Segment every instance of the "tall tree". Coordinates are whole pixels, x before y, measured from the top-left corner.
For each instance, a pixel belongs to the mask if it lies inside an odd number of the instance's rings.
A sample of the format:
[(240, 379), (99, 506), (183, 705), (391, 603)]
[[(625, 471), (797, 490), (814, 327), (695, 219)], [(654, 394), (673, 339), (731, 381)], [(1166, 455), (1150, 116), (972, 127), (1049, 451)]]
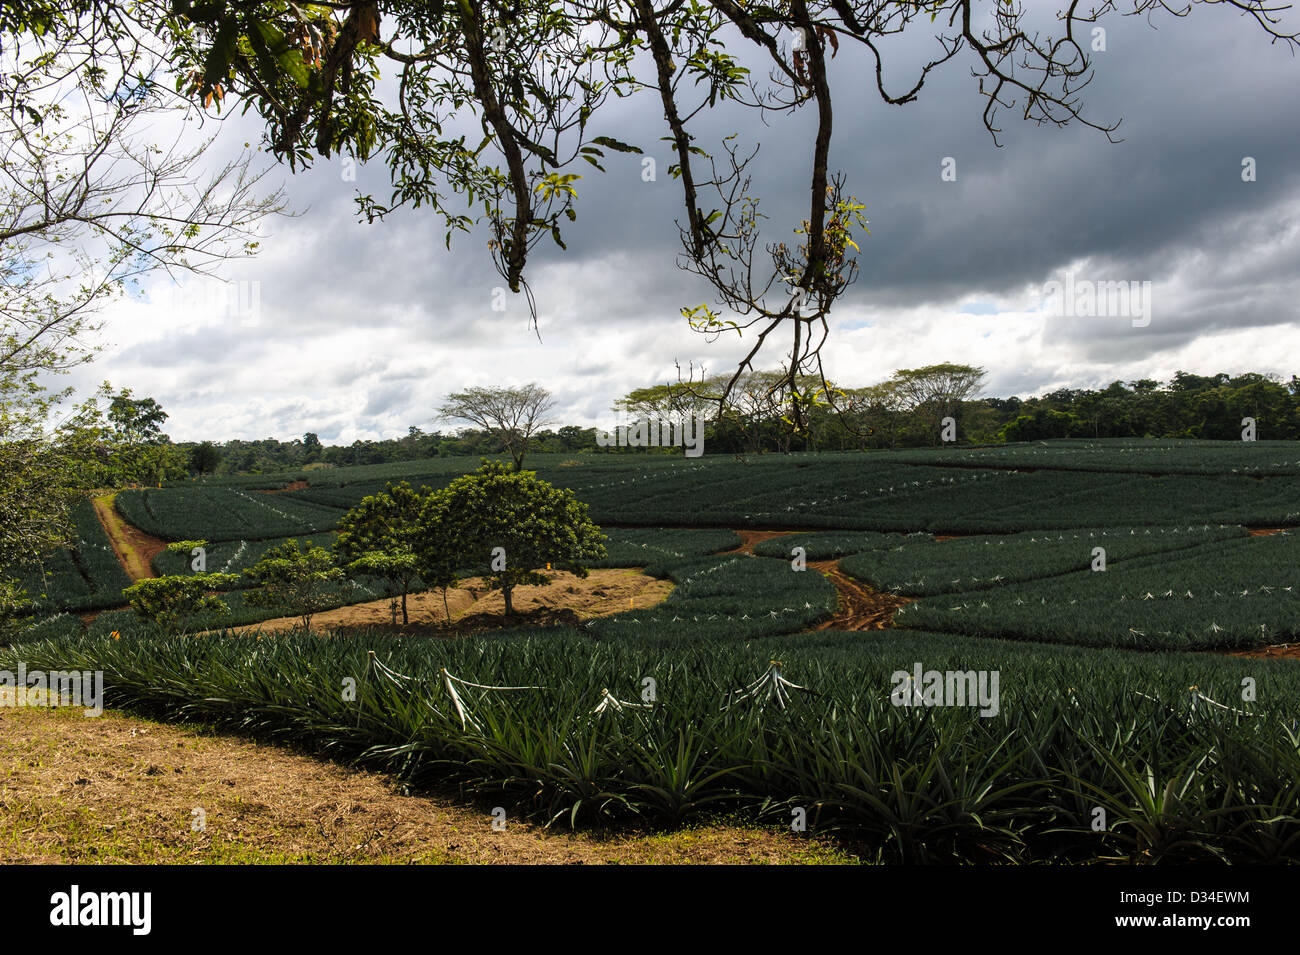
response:
[(127, 444), (155, 444), (166, 438), (160, 428), (169, 416), (154, 398), (145, 397), (136, 399), (129, 388), (111, 398), (108, 410), (108, 418), (114, 429), (116, 437)]
[(550, 392), (535, 383), (516, 388), (491, 388), (477, 387), (451, 394), (439, 409), (440, 416), (447, 419), (467, 421), (477, 426), (500, 442), (512, 457), (515, 471), (521, 471), (531, 437), (551, 423), (548, 416), (556, 406)]
[(958, 417), (961, 403), (974, 397), (980, 389), (986, 374), (982, 368), (952, 363), (943, 363), (914, 369), (900, 369), (893, 377), (899, 392), (910, 405), (910, 409), (921, 417), (933, 443), (939, 443), (941, 422), (944, 417)]
[(242, 572), (256, 588), (245, 592), (245, 600), (250, 605), (279, 609), (300, 617), (304, 630), (309, 630), (313, 615), (339, 601), (334, 588), (344, 579), (344, 572), (335, 565), (332, 555), (322, 547), (311, 545), (304, 548), (297, 539), (289, 539), (266, 551), (260, 561)]
[(34, 1), (26, 5), (4, 4), (0, 22), (6, 64), (0, 80), (0, 358), (0, 565), (31, 558), (69, 539), (68, 506), (96, 478), (104, 432), (78, 409), (64, 409), (69, 392), (49, 390), (50, 377), (93, 358), (87, 335), (96, 328), (100, 309), (150, 272), (211, 271), (227, 258), (253, 253), (258, 222), (284, 206), (279, 192), (260, 197), (259, 177), (246, 157), (203, 175), (198, 166), (208, 144), (159, 141), (157, 121), (194, 110), (193, 104), (166, 99), (149, 78), (166, 73), (141, 34), (109, 29), (107, 5)]
[(204, 441), (190, 449), (189, 466), (190, 470), (200, 475), (204, 475), (215, 471), (222, 461), (223, 453), (210, 441)]
[(403, 624), (409, 624), (407, 596), (419, 570), (415, 550), (420, 516), (429, 496), (428, 487), (417, 491), (406, 482), (388, 484), (382, 493), (365, 497), (339, 521), (339, 534), (334, 543), (334, 551), (338, 560), (350, 573), (375, 576), (388, 580), (400, 593)]

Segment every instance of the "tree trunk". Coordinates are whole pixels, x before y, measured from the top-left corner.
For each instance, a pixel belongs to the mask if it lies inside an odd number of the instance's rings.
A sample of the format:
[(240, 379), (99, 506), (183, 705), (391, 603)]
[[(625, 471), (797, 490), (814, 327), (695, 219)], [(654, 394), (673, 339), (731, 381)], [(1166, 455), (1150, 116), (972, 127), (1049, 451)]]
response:
[(406, 589), (403, 589), (402, 596), (402, 609), (403, 625), (405, 626), (409, 625), (409, 619), (407, 601), (407, 593)]
[(505, 613), (506, 617), (510, 617), (513, 612), (511, 594), (512, 596), (512, 588), (508, 585), (504, 585), (502, 587), (505, 606)]

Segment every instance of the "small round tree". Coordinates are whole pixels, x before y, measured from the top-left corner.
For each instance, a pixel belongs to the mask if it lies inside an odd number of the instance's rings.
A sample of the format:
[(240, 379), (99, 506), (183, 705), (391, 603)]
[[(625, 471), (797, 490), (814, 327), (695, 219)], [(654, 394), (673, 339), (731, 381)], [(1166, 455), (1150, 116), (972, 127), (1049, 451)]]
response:
[(271, 608), (282, 608), (301, 619), (305, 630), (309, 629), (312, 615), (338, 603), (333, 587), (344, 578), (343, 571), (335, 566), (331, 553), (318, 545), (303, 549), (295, 538), (289, 540), (268, 550), (257, 564), (245, 570), (244, 575), (253, 581), (257, 589), (248, 592), (244, 599), (249, 605)]
[[(421, 513), (430, 493), (426, 487), (417, 492), (406, 482), (388, 484), (384, 492), (365, 497), (340, 520), (340, 533), (333, 546), (336, 558), (350, 574), (381, 577), (400, 592), (403, 625), (409, 624), (407, 596), (420, 573), (414, 547)], [(437, 587), (438, 581), (425, 581)]]
[(528, 471), (514, 471), (500, 462), (485, 462), (478, 471), (455, 480), (444, 491), (432, 494), (422, 514), (417, 551), (427, 565), (481, 568), (491, 587), (502, 589), (507, 617), (513, 614), (512, 589), (521, 584), (547, 585), (552, 579), (540, 571), (549, 566), (586, 577), (585, 563), (605, 555), (604, 539), (598, 527), (589, 520), (587, 506), (576, 499), (572, 491), (554, 487)]
[(225, 614), (229, 609), (219, 595), (220, 591), (232, 589), (239, 581), (238, 575), (219, 573), (196, 573), (143, 579), (123, 590), (123, 596), (139, 617), (156, 624), (173, 634), (180, 633), (187, 623), (201, 614)]

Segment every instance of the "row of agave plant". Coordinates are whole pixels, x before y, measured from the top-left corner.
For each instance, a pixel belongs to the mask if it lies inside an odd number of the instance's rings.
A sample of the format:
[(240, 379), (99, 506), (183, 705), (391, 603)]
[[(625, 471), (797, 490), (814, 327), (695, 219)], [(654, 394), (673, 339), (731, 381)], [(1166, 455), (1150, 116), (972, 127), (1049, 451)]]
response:
[[(90, 636), (24, 645), (0, 655), (0, 666), (104, 671), (107, 704), (310, 746), (335, 758), (389, 771), (417, 787), (448, 787), (551, 823), (667, 825), (720, 812), (783, 826), (801, 815), (811, 830), (842, 836), (868, 858), (887, 862), (1160, 861), (1282, 862), (1300, 860), (1300, 671), (1287, 664), (1188, 654), (1103, 653), (911, 632), (810, 634), (753, 641), (630, 640), (554, 630), (457, 641), (399, 641), (376, 634), (170, 637), (139, 630), (108, 638)], [(999, 670), (1001, 702), (996, 716), (981, 716), (974, 706), (897, 706), (890, 675), (917, 662), (929, 669)]]

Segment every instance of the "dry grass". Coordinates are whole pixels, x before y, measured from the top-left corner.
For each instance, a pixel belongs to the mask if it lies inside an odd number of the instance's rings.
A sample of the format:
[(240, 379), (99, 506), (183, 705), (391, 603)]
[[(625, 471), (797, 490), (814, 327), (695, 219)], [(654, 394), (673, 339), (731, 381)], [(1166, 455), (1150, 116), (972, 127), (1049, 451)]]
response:
[[(306, 863), (697, 864), (835, 863), (857, 861), (831, 844), (788, 833), (718, 823), (670, 833), (574, 834), (509, 820), (504, 831), (493, 831), (489, 807), (470, 806), (448, 796), (403, 794), (386, 776), (352, 769), (268, 745), (188, 727), (161, 724), (111, 711), (98, 718), (84, 718), (81, 710), (2, 707), (0, 711), (0, 863)], [(195, 832), (195, 809), (203, 810), (205, 825)]]
[[(593, 569), (585, 579), (559, 570), (552, 573), (552, 583), (545, 586), (519, 586), (512, 592), (512, 602), (519, 624), (532, 623), (543, 624), (548, 614), (562, 613), (575, 621), (655, 605), (666, 599), (673, 589), (672, 582), (649, 577), (637, 569)], [(504, 623), (504, 600), (500, 590), (489, 590), (482, 580), (474, 577), (447, 591), (447, 605), (453, 626), (475, 629)], [(316, 613), (312, 618), (313, 629), (325, 631), (343, 628), (384, 628), (392, 625), (392, 601), (387, 598)], [(432, 591), (408, 596), (408, 610), (411, 626), (404, 629), (414, 633), (448, 626), (441, 591)], [(302, 627), (299, 617), (282, 617), (233, 629), (239, 632), (283, 633)]]

